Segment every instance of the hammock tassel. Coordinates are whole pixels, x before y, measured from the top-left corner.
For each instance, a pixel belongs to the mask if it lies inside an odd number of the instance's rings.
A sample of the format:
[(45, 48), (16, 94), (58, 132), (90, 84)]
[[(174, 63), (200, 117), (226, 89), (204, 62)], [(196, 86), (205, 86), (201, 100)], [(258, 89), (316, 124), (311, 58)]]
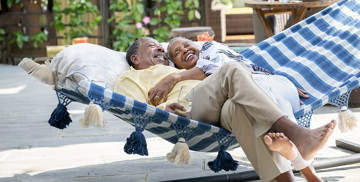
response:
[(189, 165), (191, 164), (190, 157), (189, 147), (185, 141), (185, 139), (183, 138), (179, 138), (178, 142), (175, 145), (171, 152), (167, 153), (166, 157), (168, 161), (172, 162), (173, 163), (177, 166), (179, 166), (183, 164), (185, 165)]
[(136, 127), (136, 131), (131, 134), (129, 138), (127, 138), (127, 141), (124, 147), (124, 151), (128, 154), (138, 154), (143, 156), (144, 155), (148, 156), (147, 144), (144, 136), (140, 127)]
[(358, 117), (354, 113), (349, 110), (348, 110), (346, 106), (342, 106), (338, 116), (339, 120), (339, 128), (342, 133), (343, 133), (351, 131), (357, 127), (358, 127)]
[(46, 84), (51, 85), (55, 85), (55, 80), (50, 66), (50, 62), (48, 61), (49, 60), (45, 61), (45, 66), (39, 64), (32, 60), (28, 58), (24, 58), (18, 65), (20, 67), (24, 70), (29, 74), (34, 77), (38, 80)]
[(57, 107), (52, 113), (50, 118), (48, 122), (51, 126), (61, 129), (63, 129), (67, 127), (72, 121), (67, 110), (66, 106), (63, 105), (59, 103), (57, 106)]
[(105, 123), (103, 117), (103, 113), (102, 109), (99, 105), (92, 103), (94, 102), (89, 102), (91, 103), (85, 108), (84, 117), (79, 120), (79, 123), (81, 127), (87, 128), (90, 126), (96, 127), (97, 128), (101, 128), (105, 127)]
[(223, 146), (221, 146), (221, 148), (215, 160), (213, 161), (208, 162), (208, 164), (209, 168), (215, 172), (218, 172), (222, 170), (223, 168), (226, 172), (227, 171), (231, 170), (234, 171), (237, 169), (238, 165), (238, 161), (234, 160), (229, 153), (225, 151), (225, 147)]

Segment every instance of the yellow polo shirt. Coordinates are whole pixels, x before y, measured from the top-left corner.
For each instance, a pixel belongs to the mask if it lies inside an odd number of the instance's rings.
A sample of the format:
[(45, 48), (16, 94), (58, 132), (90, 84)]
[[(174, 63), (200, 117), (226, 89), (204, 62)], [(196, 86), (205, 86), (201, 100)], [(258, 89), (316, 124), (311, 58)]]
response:
[[(156, 84), (166, 77), (166, 76), (184, 71), (173, 67), (162, 65), (155, 65), (147, 69), (141, 70), (136, 70), (132, 68), (119, 76), (115, 84), (114, 91), (125, 96), (132, 98), (138, 101), (146, 103), (151, 105), (148, 94), (149, 90), (153, 88)], [(181, 87), (184, 87), (182, 89), (180, 98), (184, 98), (187, 93), (201, 81), (198, 80), (186, 80), (180, 82), (176, 84), (172, 90), (168, 95), (167, 101), (165, 103), (161, 101), (157, 107), (160, 109), (165, 109), (166, 105), (177, 102), (178, 97), (179, 93)]]

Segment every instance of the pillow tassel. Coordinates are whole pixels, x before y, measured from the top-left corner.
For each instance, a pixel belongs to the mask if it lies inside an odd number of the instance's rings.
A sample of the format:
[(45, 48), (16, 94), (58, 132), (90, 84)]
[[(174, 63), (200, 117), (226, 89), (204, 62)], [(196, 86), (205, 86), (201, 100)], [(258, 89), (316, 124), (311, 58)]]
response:
[(65, 106), (60, 103), (57, 106), (57, 107), (52, 113), (50, 118), (48, 122), (51, 126), (61, 129), (63, 129), (67, 127), (72, 121), (67, 110), (66, 106)]
[(28, 58), (24, 58), (18, 65), (20, 67), (24, 70), (29, 74), (37, 79), (42, 82), (49, 85), (55, 85), (55, 79), (50, 66), (50, 62), (48, 61), (49, 60), (45, 61), (45, 66), (39, 64), (32, 60)]
[(89, 125), (97, 128), (101, 128), (105, 127), (105, 123), (104, 121), (102, 108), (98, 105), (93, 103), (94, 102), (90, 102), (90, 104), (85, 108), (84, 117), (79, 120), (79, 123), (81, 127), (88, 128), (89, 126)]
[(178, 142), (176, 143), (171, 152), (167, 153), (166, 157), (168, 161), (172, 162), (173, 163), (178, 166), (182, 165), (182, 164), (186, 165), (190, 165), (191, 164), (190, 157), (189, 147), (185, 141), (185, 139), (183, 138), (179, 138)]
[(223, 168), (226, 172), (227, 171), (231, 170), (234, 171), (237, 169), (238, 165), (238, 161), (234, 160), (229, 153), (225, 151), (225, 147), (223, 146), (221, 146), (221, 148), (215, 160), (213, 161), (208, 162), (208, 164), (209, 168), (215, 172), (218, 172), (222, 170)]
[(124, 147), (124, 151), (128, 154), (138, 154), (143, 156), (144, 155), (148, 156), (147, 144), (144, 136), (140, 127), (136, 127), (136, 131), (131, 134), (129, 138), (127, 138), (127, 141)]
[(357, 126), (358, 128), (358, 117), (354, 113), (349, 110), (348, 110), (346, 106), (342, 106), (338, 116), (339, 120), (339, 128), (341, 132), (341, 133), (345, 133), (354, 130)]

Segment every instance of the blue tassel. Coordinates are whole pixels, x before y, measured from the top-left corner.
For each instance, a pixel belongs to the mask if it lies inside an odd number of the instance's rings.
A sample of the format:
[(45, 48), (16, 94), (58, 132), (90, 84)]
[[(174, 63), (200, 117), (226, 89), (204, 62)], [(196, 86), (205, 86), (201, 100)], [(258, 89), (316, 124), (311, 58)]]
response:
[(59, 103), (57, 106), (57, 107), (52, 113), (48, 122), (51, 126), (61, 129), (67, 128), (65, 127), (68, 126), (71, 121), (72, 123), (72, 121), (67, 110), (66, 106), (63, 105)]
[(147, 144), (144, 136), (141, 129), (142, 128), (136, 127), (136, 131), (131, 134), (129, 138), (127, 138), (127, 141), (124, 147), (124, 151), (128, 154), (138, 154), (143, 156), (144, 155), (148, 156)]
[(215, 172), (218, 172), (222, 170), (223, 168), (226, 172), (227, 171), (231, 170), (234, 171), (237, 169), (238, 165), (238, 161), (234, 160), (229, 153), (225, 151), (225, 147), (223, 146), (221, 146), (221, 148), (215, 160), (213, 161), (208, 162), (208, 166), (211, 167), (209, 168)]

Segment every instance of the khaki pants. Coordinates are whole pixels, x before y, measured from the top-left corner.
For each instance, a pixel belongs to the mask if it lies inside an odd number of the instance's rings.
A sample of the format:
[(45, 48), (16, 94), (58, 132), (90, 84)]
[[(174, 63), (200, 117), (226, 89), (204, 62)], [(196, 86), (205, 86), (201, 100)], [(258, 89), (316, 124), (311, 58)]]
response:
[(292, 169), (289, 162), (278, 154), (268, 150), (263, 140), (263, 135), (269, 130), (276, 120), (285, 115), (282, 111), (253, 80), (251, 73), (243, 64), (235, 62), (229, 62), (213, 74), (204, 80), (194, 88), (192, 99), (192, 106), (191, 115), (193, 119), (210, 124), (222, 127), (230, 131), (235, 135), (237, 140), (257, 173), (263, 181), (270, 181), (282, 173)]

